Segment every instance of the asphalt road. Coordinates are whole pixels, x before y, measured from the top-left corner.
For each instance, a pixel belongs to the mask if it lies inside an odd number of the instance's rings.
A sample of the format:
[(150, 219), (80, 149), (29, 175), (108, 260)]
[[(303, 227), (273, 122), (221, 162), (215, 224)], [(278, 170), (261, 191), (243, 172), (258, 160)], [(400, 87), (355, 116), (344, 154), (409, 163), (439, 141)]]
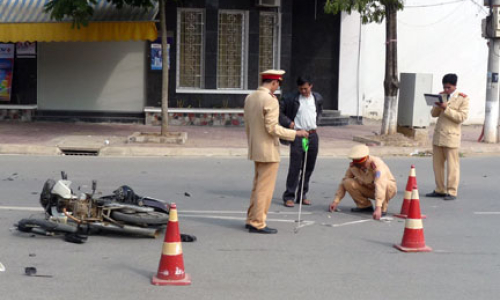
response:
[[(398, 182), (398, 194), (389, 207), (389, 213), (399, 213), (410, 165), (415, 163), (422, 211), (428, 217), (424, 221), (426, 244), (434, 249), (429, 253), (402, 253), (392, 247), (394, 243), (401, 243), (405, 221), (394, 219), (382, 222), (370, 220), (370, 215), (351, 214), (352, 200), (347, 196), (340, 205), (341, 213), (328, 213), (327, 208), (348, 163), (345, 159), (319, 159), (311, 184), (312, 207), (303, 207), (303, 218), (311, 223), (294, 233), (298, 207), (285, 209), (280, 199), (284, 186), (288, 163), (285, 159), (281, 165), (268, 225), (279, 230), (278, 235), (255, 235), (247, 233), (243, 228), (253, 175), (253, 164), (242, 158), (123, 158), (0, 156), (0, 261), (7, 269), (0, 273), (0, 299), (124, 299), (367, 299), (498, 299), (500, 268), (498, 228), (500, 224), (498, 157), (474, 157), (462, 159), (462, 176), (458, 200), (448, 202), (422, 196), (434, 188), (431, 158), (386, 158)], [(81, 184), (87, 190), (92, 179), (98, 180), (98, 190), (106, 194), (123, 184), (130, 185), (137, 193), (176, 202), (178, 206), (181, 232), (197, 235), (198, 242), (183, 244), (185, 269), (192, 276), (192, 285), (187, 287), (158, 287), (150, 284), (151, 277), (157, 270), (164, 238), (155, 239), (109, 236), (91, 236), (87, 243), (80, 245), (64, 242), (60, 237), (43, 237), (17, 232), (12, 225), (19, 220), (39, 213), (28, 209), (38, 207), (39, 193), (46, 178), (58, 179), (60, 170), (66, 170), (75, 190)], [(24, 267), (35, 266), (40, 274), (53, 276), (49, 278), (24, 276)]]

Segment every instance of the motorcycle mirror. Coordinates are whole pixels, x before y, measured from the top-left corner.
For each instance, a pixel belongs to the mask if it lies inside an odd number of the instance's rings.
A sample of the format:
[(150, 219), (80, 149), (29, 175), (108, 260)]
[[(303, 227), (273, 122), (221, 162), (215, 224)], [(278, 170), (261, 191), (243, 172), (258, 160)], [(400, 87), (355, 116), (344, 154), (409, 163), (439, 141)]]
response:
[(97, 181), (96, 180), (92, 180), (92, 190), (95, 192), (97, 184)]
[(67, 173), (65, 171), (61, 171), (61, 177), (63, 180), (67, 180)]

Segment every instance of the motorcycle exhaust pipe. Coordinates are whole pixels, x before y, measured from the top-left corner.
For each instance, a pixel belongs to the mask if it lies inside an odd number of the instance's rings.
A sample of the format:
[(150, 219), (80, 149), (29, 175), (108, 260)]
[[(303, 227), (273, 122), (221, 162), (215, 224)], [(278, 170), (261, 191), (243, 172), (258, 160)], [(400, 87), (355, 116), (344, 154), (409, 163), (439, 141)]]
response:
[(91, 228), (99, 229), (107, 232), (114, 233), (124, 234), (128, 234), (147, 237), (151, 237), (155, 238), (159, 236), (161, 230), (157, 228), (142, 228), (133, 226), (125, 225), (121, 227), (108, 223), (97, 222), (89, 224)]

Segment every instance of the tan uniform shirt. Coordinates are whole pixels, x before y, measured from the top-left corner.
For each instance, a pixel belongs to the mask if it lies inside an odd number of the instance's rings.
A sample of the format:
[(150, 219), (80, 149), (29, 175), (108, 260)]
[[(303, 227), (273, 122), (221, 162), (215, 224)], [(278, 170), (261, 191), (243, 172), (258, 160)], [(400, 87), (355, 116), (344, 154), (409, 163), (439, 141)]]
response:
[(279, 104), (277, 98), (271, 94), (270, 90), (261, 86), (256, 91), (247, 96), (245, 100), (244, 111), (244, 116), (245, 126), (248, 143), (248, 159), (258, 162), (280, 162), (280, 154), (279, 149), (280, 145), (279, 138), (291, 141), (295, 140), (296, 130), (287, 129), (279, 125)]
[[(396, 185), (396, 181), (389, 168), (379, 157), (373, 156), (369, 156), (368, 163), (368, 168), (364, 170), (355, 166), (351, 163), (345, 174), (344, 178), (353, 178), (360, 184), (370, 189), (375, 189), (375, 196), (376, 206), (382, 206), (382, 205), (386, 198), (387, 185), (391, 184)], [(335, 196), (335, 202), (338, 203), (345, 197), (346, 190), (342, 182), (339, 186)]]
[(431, 111), (432, 117), (438, 117), (434, 132), (433, 141), (433, 145), (452, 148), (457, 148), (460, 146), (461, 136), (461, 124), (468, 118), (469, 108), (469, 97), (462, 93), (455, 92), (448, 101), (448, 107), (444, 110), (434, 105)]

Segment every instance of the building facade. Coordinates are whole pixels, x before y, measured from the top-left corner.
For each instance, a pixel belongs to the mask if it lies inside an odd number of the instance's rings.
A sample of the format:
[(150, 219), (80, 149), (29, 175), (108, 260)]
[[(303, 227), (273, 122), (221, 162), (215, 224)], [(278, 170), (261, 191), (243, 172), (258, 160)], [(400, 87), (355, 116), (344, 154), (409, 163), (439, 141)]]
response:
[[(254, 0), (235, 1), (223, 0), (166, 1), (169, 64), (158, 62), (159, 33), (151, 31), (151, 21), (156, 21), (155, 27), (159, 29), (157, 7), (138, 16), (139, 12), (131, 8), (117, 10), (104, 0), (98, 1), (95, 14), (88, 28), (72, 29), (69, 22), (54, 22), (42, 11), (47, 0), (29, 1), (1, 1), (0, 27), (13, 26), (16, 31), (7, 36), (0, 35), (0, 43), (36, 43), (35, 54), (28, 57), (15, 56), (12, 95), (9, 100), (0, 102), (0, 110), (22, 106), (35, 109), (37, 119), (105, 119), (122, 121), (143, 119), (147, 108), (160, 108), (161, 99), (162, 65), (169, 65), (169, 108), (221, 109), (242, 108), (245, 96), (259, 85), (259, 72), (273, 67), (287, 70), (283, 92), (294, 90), (296, 76), (307, 74), (315, 78), (316, 89), (326, 97), (325, 108), (338, 108), (338, 72), (340, 16), (325, 15), (322, 9), (325, 1), (289, 0), (267, 1), (265, 6)], [(98, 24), (109, 25), (111, 20), (130, 25), (118, 32), (128, 32), (133, 27), (150, 26), (139, 33), (132, 32), (124, 36), (101, 36), (111, 28), (95, 29)], [(29, 30), (22, 26), (35, 26), (46, 33), (39, 36), (26, 35)], [(59, 33), (65, 25), (66, 35)]]

